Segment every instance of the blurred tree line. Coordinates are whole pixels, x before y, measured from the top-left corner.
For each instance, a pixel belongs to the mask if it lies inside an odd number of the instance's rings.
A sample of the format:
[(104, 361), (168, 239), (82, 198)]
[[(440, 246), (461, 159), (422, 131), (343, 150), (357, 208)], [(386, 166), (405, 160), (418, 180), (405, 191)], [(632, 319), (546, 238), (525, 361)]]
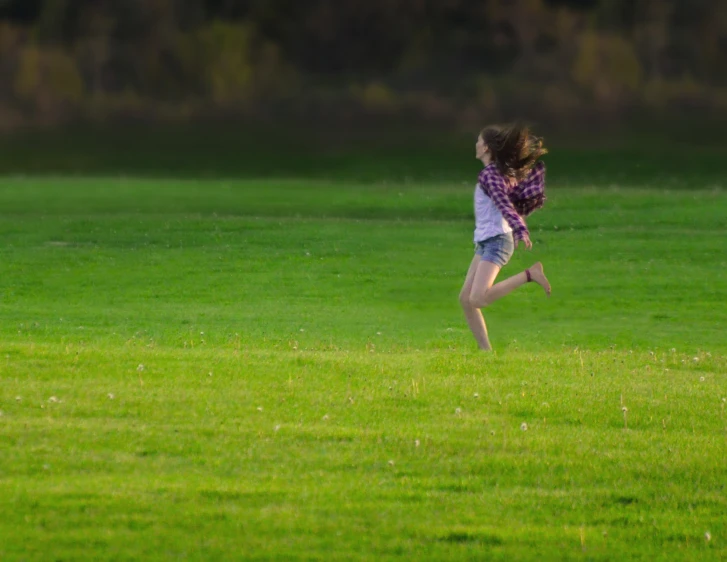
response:
[(446, 121), (519, 116), (552, 121), (577, 121), (647, 112), (668, 115), (689, 110), (708, 116), (727, 114), (727, 0), (0, 0), (0, 128), (54, 124), (70, 120), (104, 121), (122, 118), (183, 120), (204, 117), (304, 115), (335, 120), (398, 115)]

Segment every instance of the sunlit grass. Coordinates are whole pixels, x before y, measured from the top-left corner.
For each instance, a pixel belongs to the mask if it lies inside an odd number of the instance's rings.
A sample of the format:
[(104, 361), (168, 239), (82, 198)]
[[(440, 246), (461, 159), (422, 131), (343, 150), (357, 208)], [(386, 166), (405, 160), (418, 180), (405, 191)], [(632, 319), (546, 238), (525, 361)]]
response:
[(727, 201), (720, 191), (672, 192), (554, 188), (547, 208), (531, 218), (535, 251), (518, 251), (503, 276), (542, 259), (555, 289), (550, 300), (528, 285), (485, 311), (496, 353), (478, 354), (458, 306), (457, 295), (472, 254), (471, 186), (322, 184), (312, 181), (155, 182), (128, 180), (13, 180), (0, 183), (0, 412), (0, 556), (1, 560), (276, 559), (479, 559), (509, 560), (722, 559), (726, 554), (727, 427), (723, 235)]

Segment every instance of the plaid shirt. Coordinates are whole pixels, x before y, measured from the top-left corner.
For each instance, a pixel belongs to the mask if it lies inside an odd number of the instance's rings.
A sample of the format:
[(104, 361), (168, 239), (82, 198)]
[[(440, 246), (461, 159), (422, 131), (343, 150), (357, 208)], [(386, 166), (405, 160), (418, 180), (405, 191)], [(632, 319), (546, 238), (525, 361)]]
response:
[(501, 175), (493, 162), (488, 165), (479, 173), (478, 184), (492, 201), (512, 229), (515, 242), (522, 240), (524, 234), (529, 234), (528, 228), (523, 219), (543, 205), (545, 200), (545, 166), (544, 162), (538, 162), (523, 182), (516, 183), (514, 179), (506, 178)]

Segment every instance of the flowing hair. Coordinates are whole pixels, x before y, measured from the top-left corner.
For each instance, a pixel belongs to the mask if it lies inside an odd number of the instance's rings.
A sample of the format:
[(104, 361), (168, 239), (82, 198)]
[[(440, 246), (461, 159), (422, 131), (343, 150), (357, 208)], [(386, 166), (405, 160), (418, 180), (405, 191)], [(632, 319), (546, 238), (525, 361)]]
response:
[(492, 154), (493, 161), (501, 174), (508, 178), (513, 178), (519, 182), (525, 179), (539, 158), (549, 151), (544, 147), (542, 139), (532, 134), (529, 128), (520, 124), (488, 126), (481, 131), (482, 138)]

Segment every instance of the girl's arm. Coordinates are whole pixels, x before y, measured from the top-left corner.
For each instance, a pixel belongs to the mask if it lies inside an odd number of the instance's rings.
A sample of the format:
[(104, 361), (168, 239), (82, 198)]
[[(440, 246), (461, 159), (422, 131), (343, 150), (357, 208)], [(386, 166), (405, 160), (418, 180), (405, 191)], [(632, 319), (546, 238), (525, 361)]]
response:
[(491, 172), (491, 169), (486, 168), (480, 173), (479, 180), (480, 185), (484, 187), (486, 192), (497, 208), (501, 213), (513, 231), (513, 237), (517, 247), (519, 240), (525, 240), (527, 245), (529, 241), (529, 231), (524, 221), (515, 209), (508, 195), (506, 181), (500, 174)]

